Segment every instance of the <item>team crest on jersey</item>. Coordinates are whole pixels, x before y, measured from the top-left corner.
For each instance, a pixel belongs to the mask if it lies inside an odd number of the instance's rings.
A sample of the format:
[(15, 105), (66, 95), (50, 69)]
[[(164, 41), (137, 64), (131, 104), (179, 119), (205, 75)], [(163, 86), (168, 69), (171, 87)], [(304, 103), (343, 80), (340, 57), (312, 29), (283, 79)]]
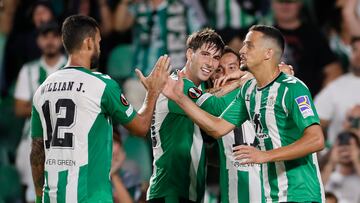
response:
[(304, 96), (300, 96), (295, 99), (296, 102), (303, 117), (303, 118), (307, 118), (309, 116), (314, 116), (314, 113), (311, 106), (309, 97), (306, 95), (302, 95)]
[(121, 103), (125, 106), (129, 106), (129, 103), (123, 94), (121, 94), (120, 99), (121, 99)]
[(202, 94), (202, 91), (200, 89), (193, 87), (188, 90), (188, 94), (190, 98), (195, 99), (199, 98)]
[(267, 101), (267, 105), (270, 106), (274, 106), (276, 101), (276, 98), (272, 95), (270, 96), (269, 97)]

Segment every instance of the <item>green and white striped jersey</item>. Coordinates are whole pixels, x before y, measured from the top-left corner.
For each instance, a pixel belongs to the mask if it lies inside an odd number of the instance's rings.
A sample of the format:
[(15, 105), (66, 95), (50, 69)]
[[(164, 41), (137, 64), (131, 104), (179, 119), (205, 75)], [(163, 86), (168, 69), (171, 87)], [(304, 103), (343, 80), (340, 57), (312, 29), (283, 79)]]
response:
[(210, 22), (211, 26), (217, 29), (223, 29), (229, 27), (236, 29), (243, 28), (250, 26), (255, 23), (257, 19), (256, 16), (248, 14), (241, 9), (240, 5), (237, 0), (211, 0), (207, 1), (208, 6), (207, 6), (210, 13)]
[[(157, 101), (153, 120), (151, 128), (151, 136), (153, 148), (153, 155), (154, 159), (153, 166), (153, 173), (150, 179), (150, 185), (147, 194), (147, 200), (151, 199), (171, 196), (180, 197), (194, 201), (201, 202), (204, 195), (205, 181), (205, 158), (203, 140), (199, 127), (195, 124), (176, 103), (161, 94)], [(184, 93), (196, 103), (200, 107), (206, 111), (216, 115), (220, 115), (226, 104), (223, 99), (219, 98), (207, 93), (203, 93), (193, 82), (184, 78)], [(172, 79), (178, 79), (174, 75)]]
[[(257, 146), (256, 134), (254, 128), (250, 122), (246, 121), (241, 126), (236, 128), (218, 140), (220, 156), (220, 181), (221, 203), (261, 203), (266, 201), (263, 193), (260, 176), (260, 164), (249, 164), (245, 165), (234, 159), (232, 148), (238, 145), (246, 145)], [(234, 100), (239, 90), (237, 89), (224, 96), (229, 103)]]
[(176, 0), (164, 0), (156, 9), (152, 9), (149, 1), (142, 1), (135, 4), (132, 10), (136, 19), (136, 23), (134, 27), (134, 42), (135, 46), (134, 61), (134, 67), (140, 67), (145, 75), (151, 72), (153, 64), (155, 64), (159, 57), (164, 54), (168, 54), (172, 61), (172, 69), (182, 68), (185, 63), (186, 39), (188, 35), (194, 31), (199, 30), (202, 26), (198, 20), (191, 15), (193, 12), (191, 7), (187, 7), (182, 1)]
[[(237, 97), (222, 115), (222, 118), (239, 127), (245, 121), (250, 119), (255, 128), (256, 136), (259, 142), (259, 146), (261, 150), (270, 150), (289, 145), (301, 138), (305, 129), (311, 125), (315, 124), (319, 124), (319, 119), (311, 98), (310, 93), (305, 84), (296, 78), (282, 73), (276, 79), (268, 85), (260, 89), (257, 86), (256, 80), (253, 79), (245, 83)], [(262, 164), (262, 178), (266, 202), (303, 202), (307, 201), (314, 202), (324, 202), (324, 195), (316, 155), (317, 154), (313, 153), (301, 158), (289, 161), (274, 162)]]
[(108, 76), (80, 67), (66, 67), (49, 76), (36, 92), (33, 99), (33, 105), (31, 125), (31, 133), (33, 138), (40, 137), (44, 138), (45, 158), (45, 182), (43, 190), (43, 202), (113, 202), (110, 178), (110, 171), (112, 156), (112, 120), (125, 124), (131, 121), (136, 115), (135, 111), (122, 94), (118, 84)]

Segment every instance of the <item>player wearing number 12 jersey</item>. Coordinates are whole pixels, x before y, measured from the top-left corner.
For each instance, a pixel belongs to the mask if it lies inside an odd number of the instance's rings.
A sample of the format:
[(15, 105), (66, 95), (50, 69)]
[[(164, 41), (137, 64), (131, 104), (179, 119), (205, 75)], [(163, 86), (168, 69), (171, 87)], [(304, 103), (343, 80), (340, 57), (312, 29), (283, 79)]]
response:
[(134, 134), (145, 135), (150, 126), (152, 115), (156, 100), (168, 77), (169, 58), (167, 56), (161, 57), (149, 77), (145, 78), (139, 71), (138, 75), (148, 90), (148, 94), (142, 109), (137, 113), (122, 94), (118, 84), (108, 76), (90, 70), (96, 67), (100, 52), (99, 46), (100, 38), (99, 26), (95, 20), (89, 17), (78, 15), (67, 17), (62, 28), (62, 38), (64, 46), (69, 55), (69, 61), (66, 67), (56, 72), (46, 79), (34, 94), (31, 124), (32, 144), (31, 161), (34, 183), (36, 188), (37, 202), (113, 202), (111, 183), (109, 177), (112, 155), (112, 122), (118, 122), (122, 124)]

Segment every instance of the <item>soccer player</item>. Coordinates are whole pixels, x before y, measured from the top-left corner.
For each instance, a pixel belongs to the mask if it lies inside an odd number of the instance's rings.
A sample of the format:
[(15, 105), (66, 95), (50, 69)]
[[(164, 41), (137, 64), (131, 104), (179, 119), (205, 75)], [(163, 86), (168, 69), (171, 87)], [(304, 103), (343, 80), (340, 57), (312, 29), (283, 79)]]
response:
[[(235, 160), (232, 151), (233, 146), (242, 145), (257, 146), (255, 136), (256, 136), (254, 128), (250, 122), (246, 121), (241, 126), (236, 128), (217, 140), (219, 147), (220, 157), (219, 155), (220, 165), (220, 186), (221, 202), (226, 203), (232, 202), (241, 203), (248, 203), (255, 202), (259, 203), (264, 202), (264, 197), (261, 184), (260, 175), (260, 168), (259, 164), (241, 164), (239, 160)], [(219, 66), (210, 78), (213, 84), (217, 83), (219, 79), (239, 71), (242, 76), (241, 80), (245, 81), (248, 73), (240, 70), (240, 55), (230, 48), (226, 46), (219, 62)], [(236, 89), (224, 95), (219, 92), (213, 93), (218, 96), (222, 96), (229, 104), (234, 100), (240, 89)], [(236, 82), (234, 81), (228, 81), (224, 84), (226, 85), (231, 82)]]
[(183, 95), (183, 80), (172, 81), (170, 78), (162, 93), (178, 104), (186, 113), (192, 119), (205, 131), (216, 138), (220, 137), (249, 119), (255, 127), (256, 136), (259, 141), (260, 150), (252, 146), (242, 145), (234, 147), (234, 155), (243, 164), (251, 164), (262, 163), (262, 176), (264, 192), (267, 202), (324, 202), (323, 190), (315, 152), (321, 150), (324, 146), (324, 139), (317, 114), (311, 99), (310, 93), (306, 85), (296, 78), (280, 72), (277, 67), (284, 49), (284, 40), (280, 32), (273, 27), (258, 25), (250, 28), (244, 42), (244, 46), (240, 51), (242, 68), (247, 69), (254, 75), (255, 79), (250, 80), (243, 85), (237, 97), (219, 118), (212, 116), (199, 108), (189, 99)]
[(47, 76), (58, 70), (59, 68), (64, 67), (67, 61), (66, 57), (61, 53), (62, 46), (59, 26), (54, 22), (48, 22), (39, 26), (37, 32), (38, 34), (36, 42), (42, 53), (42, 57), (24, 64), (20, 72), (17, 80), (14, 94), (15, 100), (15, 114), (19, 117), (26, 118), (23, 131), (23, 135), (16, 154), (16, 166), (21, 176), (23, 184), (27, 186), (25, 198), (27, 202), (35, 202), (35, 191), (32, 178), (29, 156), (31, 148), (30, 127), (30, 120), (32, 105), (32, 98), (35, 92), (40, 85), (45, 80)]
[(91, 17), (76, 15), (67, 18), (62, 25), (62, 39), (65, 49), (69, 56), (68, 64), (62, 69), (48, 77), (37, 90), (34, 96), (31, 122), (32, 148), (30, 157), (35, 188), (38, 202), (113, 202), (110, 175), (112, 148), (112, 121), (121, 123), (134, 134), (145, 135), (149, 128), (156, 100), (166, 82), (168, 76), (169, 60), (167, 56), (160, 57), (152, 72), (148, 77), (144, 77), (141, 72), (137, 71), (141, 81), (148, 90), (147, 97), (141, 110), (137, 113), (122, 94), (118, 84), (108, 76), (91, 70), (97, 67), (100, 51), (99, 43), (101, 39), (98, 23)]
[[(204, 195), (205, 181), (205, 154), (202, 137), (199, 128), (185, 113), (176, 103), (171, 100), (167, 99), (164, 95), (160, 95), (157, 101), (153, 120), (151, 128), (151, 137), (152, 141), (154, 162), (153, 163), (153, 173), (150, 180), (150, 184), (147, 195), (147, 200), (152, 203), (157, 202), (175, 203), (192, 202), (201, 202)], [(186, 42), (187, 48), (186, 55), (187, 61), (183, 71), (186, 77), (183, 79), (184, 85), (184, 94), (202, 108), (215, 115), (220, 115), (222, 111), (226, 106), (224, 101), (208, 93), (203, 93), (204, 87), (204, 81), (207, 81), (218, 65), (224, 46), (222, 39), (217, 33), (210, 29), (204, 29), (190, 35)], [(171, 79), (175, 81), (178, 77), (172, 74)]]

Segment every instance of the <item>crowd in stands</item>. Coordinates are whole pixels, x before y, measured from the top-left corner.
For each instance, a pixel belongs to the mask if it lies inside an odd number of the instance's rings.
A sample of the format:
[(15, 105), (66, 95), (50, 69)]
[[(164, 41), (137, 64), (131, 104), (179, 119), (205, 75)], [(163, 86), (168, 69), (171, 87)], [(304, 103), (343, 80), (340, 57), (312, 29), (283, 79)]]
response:
[[(314, 98), (315, 103), (326, 137), (327, 148), (318, 154), (324, 186), (329, 202), (350, 203), (360, 203), (360, 25), (360, 0), (169, 0), (0, 0), (0, 192), (0, 202), (34, 202), (35, 198), (30, 169), (29, 156), (30, 147), (29, 124), (32, 96), (36, 89), (47, 76), (66, 64), (66, 57), (61, 46), (61, 24), (67, 16), (75, 14), (89, 15), (99, 22), (101, 29), (101, 54), (98, 71), (108, 74), (119, 83), (129, 101), (136, 109), (141, 107), (146, 91), (134, 74), (135, 67), (148, 75), (159, 56), (166, 54), (170, 56), (172, 70), (182, 68), (185, 64), (186, 39), (189, 34), (204, 27), (214, 28), (223, 38), (224, 42), (237, 52), (241, 49), (244, 36), (250, 26), (256, 24), (272, 25), (279, 29), (285, 37), (286, 45), (283, 61), (294, 67), (295, 76), (305, 82)], [(114, 189), (114, 198), (116, 202), (144, 202), (147, 187), (152, 171), (151, 140), (132, 136), (124, 129), (116, 127), (114, 135), (114, 161), (111, 173)], [(207, 200), (213, 198), (217, 201), (219, 193), (212, 184), (207, 194)], [(210, 169), (208, 180), (216, 185), (219, 170)]]

